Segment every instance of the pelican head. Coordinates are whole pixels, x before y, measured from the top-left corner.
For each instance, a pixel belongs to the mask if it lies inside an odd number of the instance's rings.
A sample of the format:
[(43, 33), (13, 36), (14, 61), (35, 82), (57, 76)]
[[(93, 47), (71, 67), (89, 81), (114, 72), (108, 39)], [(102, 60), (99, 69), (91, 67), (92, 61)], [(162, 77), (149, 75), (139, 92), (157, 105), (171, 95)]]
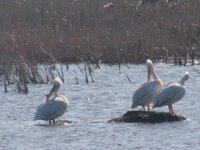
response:
[(180, 84), (184, 85), (184, 82), (188, 80), (190, 76), (190, 74), (191, 73), (187, 72), (185, 74), (179, 82)]
[(146, 64), (148, 72), (147, 81), (150, 81), (151, 75), (153, 73), (154, 69), (153, 68), (153, 64), (151, 60), (149, 59), (147, 59), (146, 62)]
[(47, 101), (50, 97), (50, 96), (54, 94), (54, 96), (59, 96), (59, 91), (62, 85), (62, 82), (59, 77), (56, 77), (54, 80), (53, 86), (51, 90), (47, 95), (46, 93), (46, 99)]

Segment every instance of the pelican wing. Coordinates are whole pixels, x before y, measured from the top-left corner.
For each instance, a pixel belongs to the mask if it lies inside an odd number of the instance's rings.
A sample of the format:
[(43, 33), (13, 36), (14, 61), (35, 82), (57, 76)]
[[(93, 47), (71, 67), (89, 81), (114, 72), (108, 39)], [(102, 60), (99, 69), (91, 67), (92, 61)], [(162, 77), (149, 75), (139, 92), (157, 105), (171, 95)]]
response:
[(150, 81), (141, 85), (139, 89), (137, 90), (136, 91), (133, 96), (132, 101), (133, 101), (132, 108), (134, 108), (141, 105), (144, 105), (144, 102), (148, 100), (151, 101), (152, 98), (153, 100), (154, 95), (158, 92), (161, 87), (160, 83), (158, 83), (160, 82), (156, 80), (154, 81)]
[(62, 115), (66, 111), (67, 107), (67, 103), (64, 101), (62, 97), (57, 97), (52, 99), (51, 99), (47, 101), (43, 104), (39, 105), (39, 107), (38, 107), (35, 115), (34, 120), (52, 120), (57, 118)]
[(170, 82), (163, 87), (166, 87), (172, 84), (175, 84), (177, 82), (172, 81)]
[(153, 102), (153, 107), (160, 107), (172, 104), (180, 100), (185, 94), (185, 87), (177, 83), (172, 83), (174, 84), (171, 84), (162, 89), (162, 91), (156, 96), (154, 101)]

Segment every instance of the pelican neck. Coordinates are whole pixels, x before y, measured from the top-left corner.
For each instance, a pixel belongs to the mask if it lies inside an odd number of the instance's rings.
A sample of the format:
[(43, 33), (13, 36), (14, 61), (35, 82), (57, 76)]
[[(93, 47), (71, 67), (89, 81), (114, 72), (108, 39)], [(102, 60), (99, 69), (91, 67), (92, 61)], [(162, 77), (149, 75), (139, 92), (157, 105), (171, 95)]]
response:
[(60, 96), (58, 92), (54, 92), (54, 95), (57, 96), (55, 97)]
[(158, 79), (158, 77), (155, 72), (153, 66), (152, 66), (151, 70), (151, 74), (154, 80)]
[(184, 85), (185, 80), (186, 82), (185, 76), (178, 82), (182, 85)]

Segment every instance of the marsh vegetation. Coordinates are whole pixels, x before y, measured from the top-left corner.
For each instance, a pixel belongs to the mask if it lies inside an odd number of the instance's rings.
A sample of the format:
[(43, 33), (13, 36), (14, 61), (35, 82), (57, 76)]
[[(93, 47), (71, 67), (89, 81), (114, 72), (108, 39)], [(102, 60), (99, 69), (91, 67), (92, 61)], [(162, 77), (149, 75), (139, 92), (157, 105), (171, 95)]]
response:
[[(27, 92), (27, 83), (44, 83), (49, 81), (54, 76), (50, 70), (51, 66), (55, 63), (61, 63), (67, 66), (70, 63), (77, 63), (82, 62), (86, 64), (84, 70), (87, 82), (88, 76), (92, 77), (90, 64), (96, 64), (96, 68), (100, 68), (99, 62), (119, 64), (119, 70), (122, 63), (143, 63), (148, 57), (155, 62), (160, 61), (182, 65), (195, 64), (195, 60), (199, 60), (200, 53), (199, 49), (200, 43), (200, 14), (198, 13), (200, 5), (198, 0), (189, 1), (179, 0), (120, 0), (116, 1), (100, 0), (61, 0), (57, 1), (51, 0), (19, 0), (11, 1), (4, 0), (0, 2), (0, 74), (5, 86), (15, 82), (19, 86), (18, 91), (23, 91)], [(62, 64), (60, 69), (55, 68), (59, 76), (62, 76)], [(38, 67), (38, 63), (43, 63), (43, 71)]]

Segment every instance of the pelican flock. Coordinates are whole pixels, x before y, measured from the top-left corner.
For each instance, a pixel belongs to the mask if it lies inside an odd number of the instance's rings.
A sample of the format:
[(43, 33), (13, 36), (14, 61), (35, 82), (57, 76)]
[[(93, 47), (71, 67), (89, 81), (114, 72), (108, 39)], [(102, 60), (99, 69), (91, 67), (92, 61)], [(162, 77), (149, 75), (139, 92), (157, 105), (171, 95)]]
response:
[[(179, 82), (172, 82), (168, 84), (167, 84), (164, 88), (161, 80), (156, 73), (154, 69), (152, 61), (148, 58), (146, 62), (147, 72), (148, 70), (147, 77), (147, 81), (138, 88), (133, 95), (131, 108), (134, 108), (138, 106), (142, 106), (144, 111), (146, 106), (148, 107), (148, 111), (150, 111), (150, 104), (153, 103), (153, 108), (165, 106), (168, 106), (169, 112), (170, 114), (174, 114), (173, 110), (172, 105), (183, 98), (185, 94), (186, 88), (184, 84), (189, 78), (190, 74), (186, 72)], [(67, 107), (69, 103), (66, 97), (64, 96), (59, 94), (60, 89), (62, 85), (62, 80), (61, 82), (60, 78), (56, 77), (54, 80), (53, 86), (49, 93), (47, 94), (46, 95), (46, 100), (43, 104), (39, 105), (35, 114), (34, 120), (42, 120), (49, 121), (50, 124), (55, 124), (55, 119), (59, 117), (64, 114), (67, 109)], [(152, 76), (153, 80), (150, 80)]]
[(157, 95), (156, 96), (153, 102), (153, 108), (157, 107), (168, 106), (169, 112), (169, 113), (174, 114), (173, 107), (172, 109), (172, 104), (176, 103), (177, 102), (183, 98), (185, 94), (186, 90), (186, 88), (184, 84), (186, 80), (188, 80), (190, 75), (187, 71), (185, 74), (179, 82), (169, 84), (161, 90), (161, 92)]
[(60, 78), (56, 77), (54, 80), (53, 86), (50, 92), (46, 95), (46, 99), (45, 103), (42, 104), (38, 106), (34, 119), (35, 120), (42, 120), (49, 121), (50, 125), (51, 123), (55, 124), (55, 119), (59, 117), (64, 114), (67, 109), (67, 107), (69, 103), (66, 97), (62, 95), (59, 95), (59, 91), (62, 85), (62, 80), (61, 82)]
[[(156, 95), (162, 87), (162, 82), (161, 80), (155, 72), (154, 69), (152, 61), (149, 59), (147, 59), (146, 64), (148, 72), (147, 81), (147, 82), (141, 85), (135, 92), (132, 98), (132, 104), (131, 108), (134, 108), (138, 106), (142, 106), (144, 111), (145, 111), (145, 106), (147, 106), (149, 111), (150, 109), (149, 105), (153, 100)], [(153, 77), (153, 81), (150, 81), (151, 76)]]

